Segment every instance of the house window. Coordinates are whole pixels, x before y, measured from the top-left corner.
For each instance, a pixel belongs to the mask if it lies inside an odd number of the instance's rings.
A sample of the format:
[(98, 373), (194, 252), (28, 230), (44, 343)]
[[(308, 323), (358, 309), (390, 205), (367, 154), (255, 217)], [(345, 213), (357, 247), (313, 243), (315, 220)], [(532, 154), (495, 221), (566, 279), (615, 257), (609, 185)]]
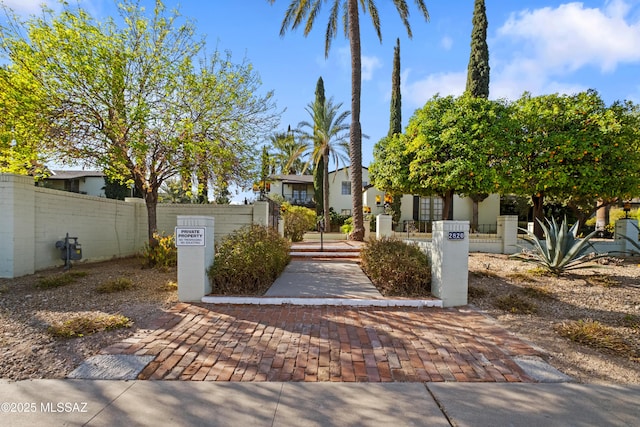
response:
[(341, 211), (341, 215), (346, 216), (351, 216), (351, 210), (349, 209), (342, 209)]
[(349, 181), (342, 181), (341, 192), (342, 195), (351, 195), (351, 182)]
[(443, 207), (443, 200), (438, 197), (420, 197), (420, 203), (419, 220), (424, 221), (433, 221), (442, 219)]
[(75, 193), (79, 193), (80, 191), (79, 186), (80, 182), (79, 179), (70, 179), (64, 181), (64, 187), (65, 191), (73, 192)]
[(306, 185), (302, 184), (294, 184), (292, 190), (292, 199), (297, 202), (305, 202), (307, 199), (307, 189)]

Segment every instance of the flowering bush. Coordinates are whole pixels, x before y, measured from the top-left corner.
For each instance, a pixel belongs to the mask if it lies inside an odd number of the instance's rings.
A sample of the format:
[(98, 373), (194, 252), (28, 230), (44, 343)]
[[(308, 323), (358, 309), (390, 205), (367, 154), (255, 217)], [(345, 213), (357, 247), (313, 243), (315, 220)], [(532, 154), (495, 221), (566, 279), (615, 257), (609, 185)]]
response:
[(290, 238), (292, 242), (298, 242), (303, 240), (304, 233), (308, 231), (313, 230), (316, 224), (316, 212), (306, 207), (298, 206), (294, 206), (286, 203), (282, 205), (282, 215), (284, 222), (284, 229), (285, 237)]

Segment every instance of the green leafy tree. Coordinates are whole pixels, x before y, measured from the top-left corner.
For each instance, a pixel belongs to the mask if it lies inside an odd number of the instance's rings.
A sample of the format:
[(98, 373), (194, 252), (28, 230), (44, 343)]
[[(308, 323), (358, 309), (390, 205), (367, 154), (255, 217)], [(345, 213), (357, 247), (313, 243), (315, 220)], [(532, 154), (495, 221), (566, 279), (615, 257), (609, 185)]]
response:
[[(509, 107), (506, 102), (475, 98), (466, 94), (458, 98), (434, 96), (422, 109), (417, 110), (411, 119), (406, 131), (406, 149), (402, 153), (401, 146), (391, 151), (393, 160), (399, 162), (396, 173), (408, 173), (408, 177), (394, 180), (396, 184), (407, 187), (415, 194), (440, 196), (444, 200), (443, 218), (450, 218), (453, 194), (466, 195), (500, 191), (505, 185), (503, 181), (507, 175), (499, 173), (503, 167), (501, 159), (503, 146), (512, 143), (511, 133), (515, 127), (512, 122)], [(408, 162), (408, 166), (401, 164)], [(389, 176), (388, 169), (385, 176)]]
[(158, 199), (160, 203), (185, 204), (192, 202), (192, 191), (185, 185), (185, 181), (177, 177), (174, 177), (163, 182), (160, 190)]
[(228, 54), (206, 55), (204, 42), (195, 38), (195, 28), (189, 20), (182, 21), (177, 11), (168, 13), (162, 1), (158, 0), (148, 17), (138, 2), (126, 0), (119, 7), (122, 27), (111, 18), (99, 23), (82, 8), (73, 8), (63, 1), (61, 13), (44, 8), (40, 18), (33, 17), (24, 22), (12, 14), (8, 24), (0, 27), (0, 48), (10, 61), (8, 68), (35, 87), (34, 94), (46, 94), (46, 100), (51, 106), (47, 113), (46, 139), (62, 158), (99, 167), (111, 178), (132, 181), (145, 200), (147, 209), (149, 242), (153, 243), (157, 227), (156, 210), (159, 189), (164, 181), (180, 174), (187, 176), (202, 165), (217, 175), (243, 182), (254, 168), (252, 139), (271, 129), (277, 120), (271, 93), (258, 97), (259, 79), (249, 63), (234, 64)]
[[(361, 85), (361, 51), (359, 9), (359, 3), (364, 13), (368, 12), (379, 40), (382, 41), (379, 12), (373, 0), (364, 1), (360, 0), (319, 0), (312, 2), (305, 0), (291, 0), (281, 26), (280, 34), (284, 35), (287, 29), (297, 29), (302, 23), (305, 36), (309, 34), (323, 4), (329, 2), (331, 5), (325, 39), (325, 56), (328, 56), (332, 40), (337, 35), (340, 10), (342, 10), (344, 32), (349, 41), (350, 47), (352, 78), (351, 109), (352, 121), (351, 119), (349, 150), (351, 167), (352, 208), (354, 228), (351, 238), (358, 241), (364, 240), (364, 228), (363, 221), (364, 217), (362, 201), (362, 151), (361, 147), (362, 139), (362, 133), (360, 121)], [(411, 29), (408, 19), (410, 13), (406, 0), (394, 0), (393, 4), (398, 12), (410, 38), (412, 35)], [(429, 15), (424, 0), (414, 0), (423, 17), (428, 21)], [(276, 0), (269, 0), (272, 4)]]
[(105, 184), (104, 189), (105, 193), (105, 197), (111, 199), (123, 200), (127, 197), (131, 197), (131, 189), (124, 183), (120, 181), (105, 177)]
[[(330, 219), (329, 206), (329, 164), (332, 159), (337, 168), (345, 159), (343, 153), (348, 151), (347, 134), (349, 127), (346, 121), (350, 114), (349, 110), (340, 112), (343, 103), (334, 104), (332, 97), (321, 104), (315, 102), (308, 105), (306, 109), (312, 121), (303, 121), (298, 125), (302, 133), (302, 137), (308, 142), (308, 146), (311, 153), (311, 162), (317, 170), (321, 161), (324, 169), (323, 174), (323, 215), (326, 220)], [(305, 134), (304, 129), (309, 129)]]
[[(470, 59), (469, 59), (466, 89), (467, 94), (473, 97), (488, 98), (489, 92), (490, 71), (488, 46), (486, 41), (488, 24), (484, 0), (475, 0), (473, 17), (472, 21), (473, 27), (471, 37)], [(488, 197), (488, 193), (473, 193), (469, 195), (473, 203), (472, 212), (472, 217), (470, 228), (474, 231), (478, 229), (479, 203)]]
[(637, 107), (630, 103), (616, 103), (610, 107), (606, 106), (596, 91), (589, 91), (571, 95), (546, 95), (535, 97), (525, 93), (515, 104), (514, 116), (519, 125), (517, 137), (504, 153), (513, 193), (531, 197), (536, 225), (534, 232), (540, 238), (543, 232), (541, 226), (546, 199), (572, 207), (578, 211), (586, 209), (593, 213), (597, 200), (611, 201), (638, 195), (640, 179), (637, 167), (639, 160)]
[(414, 193), (417, 186), (412, 183), (409, 179), (409, 166), (413, 157), (407, 150), (407, 143), (409, 139), (407, 135), (397, 133), (392, 136), (387, 136), (375, 144), (373, 152), (373, 161), (369, 168), (369, 177), (374, 187), (393, 194), (399, 194)]
[(38, 86), (11, 69), (0, 67), (0, 173), (11, 173), (21, 175), (31, 175), (37, 178), (48, 175), (44, 165), (48, 154), (47, 150), (42, 147), (46, 124), (46, 113), (51, 105), (43, 102), (45, 95), (40, 92)]

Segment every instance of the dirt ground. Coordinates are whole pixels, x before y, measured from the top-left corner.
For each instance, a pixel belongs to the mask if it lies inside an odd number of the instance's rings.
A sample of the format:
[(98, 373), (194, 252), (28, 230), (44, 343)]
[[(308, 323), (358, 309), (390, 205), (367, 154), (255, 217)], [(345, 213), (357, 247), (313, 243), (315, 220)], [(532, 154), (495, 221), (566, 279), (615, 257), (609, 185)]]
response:
[[(549, 363), (582, 383), (640, 384), (640, 259), (610, 260), (610, 264), (560, 277), (541, 275), (531, 271), (532, 266), (503, 255), (471, 254), (469, 260), (469, 274), (470, 304), (495, 319), (508, 330), (543, 350)], [(75, 266), (71, 272), (87, 272), (73, 283), (53, 289), (40, 289), (37, 284), (44, 278), (61, 274), (61, 269), (52, 269), (16, 279), (0, 279), (0, 378), (15, 380), (34, 378), (62, 378), (87, 358), (98, 353), (101, 349), (143, 330), (164, 310), (177, 302), (175, 270), (143, 269), (140, 259), (130, 258)], [(608, 327), (633, 350), (622, 355), (573, 342), (557, 333), (559, 325), (578, 320), (595, 320)], [(122, 314), (133, 321), (130, 328), (95, 333), (76, 338), (54, 338), (47, 331), (50, 325), (79, 314)], [(96, 290), (100, 285), (119, 278), (129, 278), (134, 285), (132, 289), (115, 293), (100, 293)], [(506, 296), (515, 296), (515, 301), (524, 302), (530, 313), (511, 312), (509, 308), (498, 308), (498, 302)]]
[[(510, 331), (543, 349), (549, 363), (580, 382), (596, 384), (640, 384), (640, 265), (640, 258), (634, 257), (623, 259), (605, 259), (606, 265), (594, 263), (595, 268), (581, 269), (562, 276), (544, 275), (532, 270), (534, 266), (504, 255), (470, 254), (469, 263), (469, 302), (497, 320)], [(562, 336), (558, 331), (562, 326), (581, 322), (596, 321), (610, 332), (613, 343), (623, 343), (626, 350), (621, 353), (577, 343)], [(499, 303), (524, 301), (530, 313), (512, 312)]]

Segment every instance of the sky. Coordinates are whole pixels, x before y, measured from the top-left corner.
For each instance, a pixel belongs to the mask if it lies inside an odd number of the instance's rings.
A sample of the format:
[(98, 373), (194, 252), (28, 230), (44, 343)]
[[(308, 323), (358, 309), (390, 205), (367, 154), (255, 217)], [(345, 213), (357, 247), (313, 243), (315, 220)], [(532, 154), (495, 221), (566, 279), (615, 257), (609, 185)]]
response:
[[(596, 89), (607, 103), (626, 99), (640, 104), (640, 0), (588, 0), (575, 2), (554, 0), (486, 0), (490, 65), (490, 98), (516, 100), (526, 91), (536, 95), (559, 93), (571, 94), (589, 89)], [(325, 59), (324, 38), (330, 2), (326, 2), (309, 35), (305, 38), (302, 29), (290, 30), (281, 38), (280, 33), (281, 23), (290, 0), (224, 0), (165, 0), (165, 4), (195, 22), (198, 33), (206, 38), (208, 50), (231, 51), (235, 62), (247, 59), (261, 76), (263, 92), (274, 91), (277, 106), (283, 110), (279, 130), (284, 130), (310, 118), (304, 107), (313, 101), (317, 77), (323, 77), (326, 95), (343, 104), (343, 109), (349, 110), (351, 93), (349, 44), (341, 30), (332, 44), (329, 56)], [(413, 38), (409, 37), (392, 3), (387, 0), (377, 0), (381, 21), (382, 43), (378, 40), (368, 15), (361, 15), (362, 75), (361, 121), (363, 133), (370, 137), (362, 143), (363, 165), (368, 166), (373, 159), (373, 145), (388, 133), (393, 54), (396, 38), (400, 38), (401, 56), (402, 121), (405, 127), (414, 111), (435, 95), (460, 95), (465, 89), (474, 4), (474, 0), (426, 1), (431, 20), (426, 23), (413, 1), (408, 0)], [(116, 14), (113, 0), (79, 0), (80, 4), (98, 19)], [(37, 13), (43, 1), (55, 8), (55, 2), (48, 0), (0, 0), (21, 14)], [(154, 1), (140, 0), (151, 12)]]

